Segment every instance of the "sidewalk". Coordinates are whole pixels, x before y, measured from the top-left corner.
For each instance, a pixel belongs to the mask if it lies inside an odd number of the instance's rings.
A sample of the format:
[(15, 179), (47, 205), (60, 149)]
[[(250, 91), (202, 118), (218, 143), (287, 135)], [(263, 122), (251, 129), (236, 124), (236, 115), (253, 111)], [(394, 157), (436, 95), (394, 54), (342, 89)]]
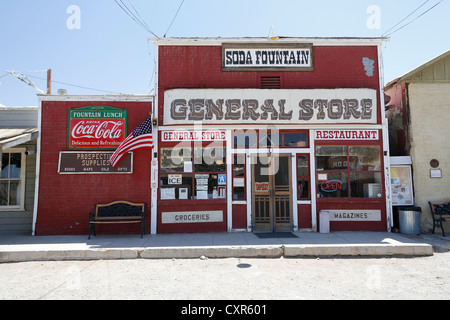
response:
[(182, 258), (218, 258), (241, 257), (261, 257), (272, 258), (350, 256), (426, 256), (433, 255), (433, 241), (437, 239), (450, 248), (450, 242), (445, 238), (439, 239), (436, 235), (414, 236), (384, 232), (334, 232), (326, 234), (307, 232), (268, 234), (262, 235), (258, 233), (236, 233), (169, 234), (147, 235), (141, 239), (139, 235), (99, 235), (88, 240), (86, 236), (0, 236), (0, 263), (5, 262), (60, 260), (130, 259), (144, 258), (153, 259)]

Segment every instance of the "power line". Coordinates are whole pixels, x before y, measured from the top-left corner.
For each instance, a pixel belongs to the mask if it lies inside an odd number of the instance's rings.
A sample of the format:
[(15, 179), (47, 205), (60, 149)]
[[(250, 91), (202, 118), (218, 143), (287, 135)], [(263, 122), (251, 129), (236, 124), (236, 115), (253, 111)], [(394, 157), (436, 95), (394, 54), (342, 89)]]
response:
[(418, 16), (409, 22), (391, 32), (392, 33), (387, 34), (385, 34), (394, 28), (394, 27), (398, 25), (410, 16), (419, 9), (430, 0), (427, 0), (420, 6), (409, 15), (390, 29), (383, 34), (382, 36), (389, 36), (398, 31), (402, 29), (418, 19), (434, 8), (442, 2), (445, 0), (442, 0), (437, 3), (433, 6)]
[[(136, 13), (136, 14), (133, 13), (122, 0), (115, 0), (116, 4), (133, 20), (141, 27), (146, 31), (158, 38), (158, 36), (152, 31), (151, 30), (131, 3), (130, 0), (128, 0), (133, 9)], [(138, 16), (135, 15), (137, 14)]]
[(401, 23), (413, 14), (428, 2), (431, 0), (426, 0), (426, 1), (407, 16), (403, 19), (388, 30), (381, 36), (383, 36), (389, 32), (391, 30)]
[(135, 8), (132, 3), (131, 0), (128, 0), (129, 3), (140, 19), (147, 29), (148, 31), (149, 29), (150, 33), (152, 33), (149, 27), (146, 23), (144, 19), (143, 19), (139, 13)]
[[(76, 87), (80, 88), (85, 89), (96, 91), (109, 93), (114, 94), (122, 94), (120, 93), (109, 91), (98, 89), (87, 87), (77, 85), (61, 82), (56, 81), (52, 80), (52, 82), (69, 86)], [(38, 79), (46, 81), (47, 79), (39, 77), (28, 75), (27, 76), (29, 77)]]
[(165, 34), (164, 35), (165, 38), (167, 34), (172, 25), (176, 18), (184, 2), (184, 0), (182, 0), (182, 1), (174, 17), (167, 30)]

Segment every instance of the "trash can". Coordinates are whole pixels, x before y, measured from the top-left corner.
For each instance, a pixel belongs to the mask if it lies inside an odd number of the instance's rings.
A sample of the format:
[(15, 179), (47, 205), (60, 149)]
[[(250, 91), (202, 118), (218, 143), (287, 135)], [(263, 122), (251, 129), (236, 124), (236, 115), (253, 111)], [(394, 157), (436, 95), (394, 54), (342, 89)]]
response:
[(329, 233), (330, 231), (330, 215), (329, 211), (321, 210), (319, 216), (320, 214), (320, 233)]
[(421, 207), (400, 207), (398, 213), (399, 211), (399, 229), (400, 233), (411, 234), (421, 234), (420, 222), (421, 212)]

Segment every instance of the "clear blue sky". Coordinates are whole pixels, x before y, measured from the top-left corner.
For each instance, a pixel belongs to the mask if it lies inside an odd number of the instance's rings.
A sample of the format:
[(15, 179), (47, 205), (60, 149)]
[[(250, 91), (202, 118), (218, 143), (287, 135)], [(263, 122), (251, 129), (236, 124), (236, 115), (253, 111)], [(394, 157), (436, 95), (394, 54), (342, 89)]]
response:
[[(28, 75), (38, 88), (46, 91), (46, 82), (37, 78), (46, 78), (45, 69), (53, 69), (53, 81), (112, 92), (134, 94), (148, 94), (153, 87), (154, 52), (153, 45), (146, 40), (153, 36), (138, 25), (112, 0), (0, 0), (0, 104), (8, 106), (23, 106), (38, 105), (37, 91), (10, 75), (5, 75), (7, 70), (21, 71)], [(396, 28), (410, 21), (442, 0), (344, 0), (340, 1), (324, 0), (305, 1), (301, 0), (185, 0), (177, 17), (166, 36), (171, 37), (266, 37), (273, 25), (274, 33), (281, 36), (302, 37), (376, 37), (380, 36), (424, 3), (420, 9)], [(408, 72), (433, 58), (450, 49), (450, 0), (443, 0), (440, 4), (407, 26), (391, 35), (391, 39), (383, 45), (385, 83)], [(182, 0), (121, 0), (132, 10), (132, 4), (153, 33), (161, 37), (165, 34)], [(53, 94), (60, 88), (67, 89), (69, 94), (102, 94), (106, 92), (78, 88), (53, 82)], [(71, 5), (75, 5), (80, 9), (78, 17), (73, 11), (66, 12)], [(79, 28), (72, 29), (67, 26), (68, 19), (71, 25)], [(370, 8), (375, 5), (375, 12)]]

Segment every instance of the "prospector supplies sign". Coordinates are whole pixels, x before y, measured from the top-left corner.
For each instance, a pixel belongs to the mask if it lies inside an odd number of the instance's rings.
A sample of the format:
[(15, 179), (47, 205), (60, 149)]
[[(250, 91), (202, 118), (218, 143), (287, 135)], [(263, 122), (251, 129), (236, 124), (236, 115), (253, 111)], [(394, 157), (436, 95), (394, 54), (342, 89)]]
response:
[(91, 149), (114, 150), (122, 143), (125, 138), (127, 127), (127, 111), (122, 109), (104, 106), (90, 106), (88, 107), (78, 108), (69, 110), (68, 143), (68, 149)]

